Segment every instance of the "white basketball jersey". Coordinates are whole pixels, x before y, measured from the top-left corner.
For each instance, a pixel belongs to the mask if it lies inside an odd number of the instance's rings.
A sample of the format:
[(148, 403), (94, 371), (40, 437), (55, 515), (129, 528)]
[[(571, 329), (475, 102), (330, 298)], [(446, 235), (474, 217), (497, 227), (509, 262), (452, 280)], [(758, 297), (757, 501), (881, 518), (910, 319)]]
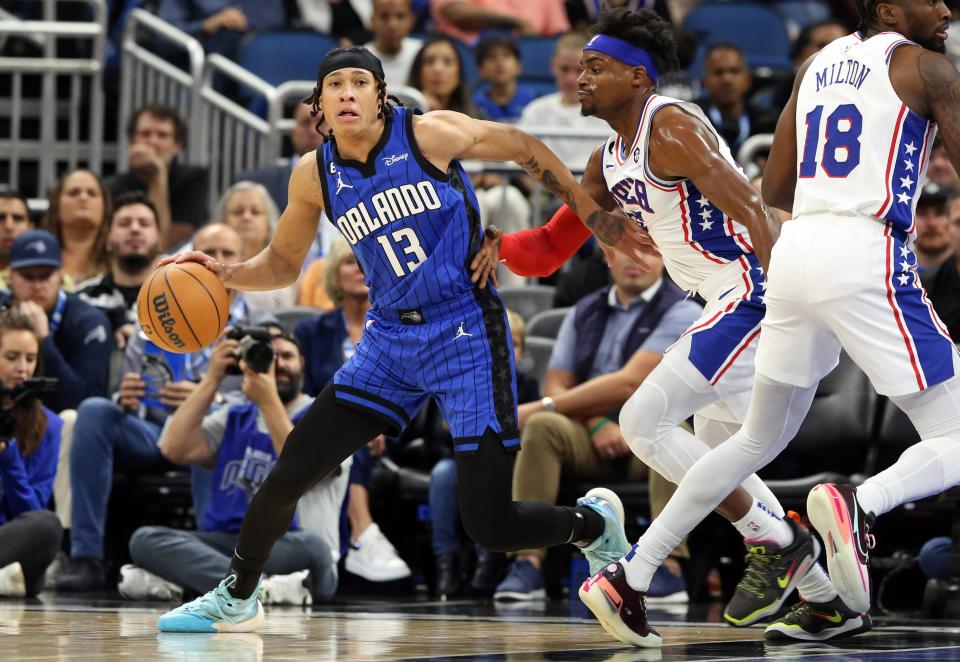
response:
[(697, 105), (653, 93), (647, 100), (632, 144), (627, 146), (618, 133), (604, 143), (602, 155), (602, 170), (609, 190), (621, 209), (648, 230), (662, 255), (668, 273), (677, 285), (690, 292), (699, 290), (704, 281), (732, 262), (739, 262), (747, 269), (753, 251), (746, 228), (727, 216), (702, 195), (690, 180), (663, 181), (656, 178), (648, 169), (648, 140), (653, 117), (664, 106), (676, 104), (701, 120), (716, 137), (721, 155), (740, 173), (727, 145)]
[(817, 54), (805, 73), (798, 90), (796, 123), (797, 128), (798, 176), (793, 209), (796, 216), (824, 213), (869, 215), (888, 221), (894, 230), (911, 234), (917, 200), (925, 174), (929, 152), (936, 133), (936, 125), (910, 111), (895, 92), (889, 78), (888, 67), (894, 50), (899, 46), (912, 43), (899, 34), (886, 32), (864, 40), (856, 33), (835, 40)]

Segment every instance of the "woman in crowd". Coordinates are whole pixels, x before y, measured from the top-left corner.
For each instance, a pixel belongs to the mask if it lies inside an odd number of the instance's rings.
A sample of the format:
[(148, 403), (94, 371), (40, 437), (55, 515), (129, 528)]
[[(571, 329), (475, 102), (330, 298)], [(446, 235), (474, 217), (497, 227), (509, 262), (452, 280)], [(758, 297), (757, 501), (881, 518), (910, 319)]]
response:
[(93, 277), (107, 270), (108, 262), (105, 246), (110, 205), (109, 193), (99, 176), (88, 170), (80, 168), (66, 173), (48, 193), (49, 205), (42, 226), (56, 237), (61, 246), (64, 277), (64, 290), (73, 291), (73, 285)]
[(412, 63), (408, 84), (424, 93), (429, 103), (429, 110), (452, 110), (476, 117), (477, 111), (471, 99), (468, 83), (464, 79), (462, 58), (452, 39), (442, 35), (436, 35), (427, 39)]
[[(0, 415), (0, 508), (0, 596), (35, 597), (43, 588), (45, 571), (54, 559), (60, 545), (62, 530), (58, 517), (46, 508), (50, 500), (55, 476), (61, 435), (62, 421), (56, 414), (42, 406), (38, 398), (28, 396), (11, 405), (9, 391), (21, 385), (36, 374), (39, 348), (39, 340), (30, 319), (16, 307), (0, 312), (0, 381), (5, 392), (0, 397), (0, 404), (4, 409)], [(10, 412), (13, 427), (5, 429)]]
[[(276, 206), (265, 187), (260, 184), (249, 181), (240, 181), (226, 190), (215, 207), (212, 222), (217, 223), (224, 223), (234, 228), (241, 237), (243, 244), (243, 259), (247, 260), (257, 254), (269, 243), (279, 218), (279, 213)], [(279, 290), (256, 292), (244, 292), (244, 299), (252, 313), (271, 312), (295, 305), (297, 301), (297, 283)]]
[[(333, 377), (342, 364), (353, 355), (363, 333), (366, 314), (370, 306), (367, 286), (354, 254), (343, 237), (335, 239), (326, 258), (325, 287), (336, 308), (315, 318), (301, 320), (296, 327), (296, 336), (305, 361), (303, 391), (309, 395), (316, 395)], [(350, 477), (347, 514), (350, 526), (350, 543), (345, 562), (346, 570), (370, 581), (391, 581), (409, 576), (410, 570), (373, 520), (369, 508), (368, 485), (375, 458), (385, 450), (385, 440), (382, 434), (354, 454)]]

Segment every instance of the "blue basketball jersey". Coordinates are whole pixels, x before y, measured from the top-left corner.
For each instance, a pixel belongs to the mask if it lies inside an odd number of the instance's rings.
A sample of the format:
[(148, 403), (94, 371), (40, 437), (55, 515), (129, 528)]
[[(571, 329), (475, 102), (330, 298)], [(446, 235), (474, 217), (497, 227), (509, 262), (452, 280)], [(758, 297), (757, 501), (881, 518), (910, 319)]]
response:
[(365, 276), (374, 309), (384, 311), (412, 311), (472, 294), (468, 258), (478, 247), (482, 237), (477, 201), (471, 185), (459, 162), (453, 161), (445, 174), (423, 157), (414, 139), (412, 121), (415, 111), (400, 107), (386, 120), (383, 135), (364, 163), (339, 156), (335, 140), (328, 141), (317, 149), (317, 161), (322, 183), (326, 215), (352, 246)]

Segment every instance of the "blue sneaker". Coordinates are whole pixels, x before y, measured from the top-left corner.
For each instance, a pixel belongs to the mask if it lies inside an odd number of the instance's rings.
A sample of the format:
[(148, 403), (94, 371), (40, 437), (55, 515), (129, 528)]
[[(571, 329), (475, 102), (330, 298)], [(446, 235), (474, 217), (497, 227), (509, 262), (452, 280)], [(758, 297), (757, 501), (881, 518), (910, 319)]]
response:
[(589, 508), (599, 513), (605, 520), (604, 532), (587, 546), (581, 549), (589, 564), (591, 576), (607, 565), (619, 561), (630, 549), (630, 545), (627, 541), (624, 529), (624, 523), (625, 517), (622, 502), (614, 492), (605, 488), (593, 488), (577, 501), (578, 506)]
[(261, 625), (264, 619), (263, 609), (258, 598), (260, 588), (259, 584), (249, 599), (241, 600), (231, 595), (228, 589), (236, 579), (236, 575), (230, 575), (220, 583), (216, 589), (161, 616), (157, 623), (158, 631), (165, 632), (200, 633), (235, 632), (251, 632)]
[(664, 564), (659, 567), (651, 580), (646, 596), (647, 603), (654, 604), (682, 604), (690, 601), (682, 575), (676, 575)]
[(529, 561), (524, 559), (518, 559), (510, 565), (507, 575), (496, 587), (494, 594), (494, 600), (501, 601), (525, 601), (546, 600), (546, 594), (542, 572)]

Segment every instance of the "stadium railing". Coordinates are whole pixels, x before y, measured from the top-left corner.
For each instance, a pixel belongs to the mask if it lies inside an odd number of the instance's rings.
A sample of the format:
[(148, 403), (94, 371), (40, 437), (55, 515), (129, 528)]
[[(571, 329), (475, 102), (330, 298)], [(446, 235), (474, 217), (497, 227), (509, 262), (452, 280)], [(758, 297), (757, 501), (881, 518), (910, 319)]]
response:
[[(12, 187), (25, 190), (28, 195), (41, 193), (56, 180), (59, 164), (65, 162), (71, 169), (83, 163), (99, 173), (103, 159), (103, 132), (104, 100), (101, 91), (107, 32), (107, 8), (104, 0), (80, 0), (91, 8), (91, 21), (56, 21), (56, 2), (43, 2), (43, 20), (22, 20), (5, 12), (0, 18), (0, 34), (4, 38), (17, 37), (27, 40), (42, 51), (42, 55), (34, 56), (0, 57), (0, 75), (9, 80), (9, 96), (0, 99), (0, 116), (9, 126), (9, 138), (0, 140), (0, 151), (8, 161), (7, 181)], [(60, 53), (60, 39), (90, 41), (89, 57), (63, 57)], [(37, 138), (28, 137), (23, 124), (39, 121)], [(39, 97), (31, 97), (32, 77), (40, 78)], [(34, 182), (23, 181), (23, 171), (28, 163)], [(64, 77), (69, 83), (60, 84)]]
[(143, 9), (136, 9), (130, 14), (123, 33), (121, 75), (117, 165), (119, 171), (125, 170), (127, 163), (127, 137), (123, 127), (134, 110), (148, 103), (158, 103), (176, 107), (191, 128), (185, 150), (185, 159), (194, 163), (202, 161), (204, 137), (199, 130), (200, 109), (198, 102), (205, 57), (205, 53), (199, 41)]

